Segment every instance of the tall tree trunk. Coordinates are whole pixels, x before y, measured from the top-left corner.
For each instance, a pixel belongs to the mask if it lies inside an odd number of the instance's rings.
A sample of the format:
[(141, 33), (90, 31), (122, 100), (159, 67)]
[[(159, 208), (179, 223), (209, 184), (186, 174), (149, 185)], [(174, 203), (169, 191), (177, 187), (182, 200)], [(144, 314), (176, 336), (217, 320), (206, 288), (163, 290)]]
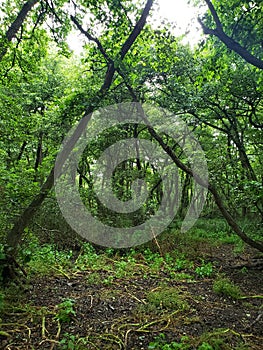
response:
[(191, 190), (192, 183), (191, 185), (191, 178), (190, 174), (187, 174), (186, 172), (182, 189), (182, 193), (180, 206), (178, 212), (179, 217), (182, 218), (183, 218), (187, 210), (188, 206), (190, 202), (190, 195), (189, 191)]

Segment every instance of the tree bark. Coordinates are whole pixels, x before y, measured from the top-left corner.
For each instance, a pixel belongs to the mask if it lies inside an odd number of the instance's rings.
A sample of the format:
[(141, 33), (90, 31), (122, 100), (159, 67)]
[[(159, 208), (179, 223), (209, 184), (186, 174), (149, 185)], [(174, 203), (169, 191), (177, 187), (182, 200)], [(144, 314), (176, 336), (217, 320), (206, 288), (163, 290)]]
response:
[(5, 35), (5, 40), (2, 46), (0, 53), (0, 61), (2, 60), (7, 51), (8, 46), (8, 42), (12, 42), (11, 41), (15, 36), (25, 20), (28, 15), (28, 14), (37, 3), (40, 0), (28, 0), (22, 7), (22, 8), (14, 21), (10, 26)]
[(53, 186), (54, 182), (54, 166), (50, 173), (45, 182), (42, 186), (39, 192), (28, 206), (23, 212), (17, 220), (14, 225), (12, 229), (8, 232), (7, 237), (7, 242), (8, 246), (12, 249), (12, 255), (14, 254), (19, 243), (22, 235), (30, 220), (34, 215), (47, 196), (48, 193)]

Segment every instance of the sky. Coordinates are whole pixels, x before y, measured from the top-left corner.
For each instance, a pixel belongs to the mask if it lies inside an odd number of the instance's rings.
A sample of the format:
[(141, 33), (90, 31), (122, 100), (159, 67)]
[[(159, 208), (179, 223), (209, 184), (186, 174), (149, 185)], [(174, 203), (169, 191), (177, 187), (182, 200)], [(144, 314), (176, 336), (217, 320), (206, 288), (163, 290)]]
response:
[[(153, 16), (156, 18), (156, 23), (160, 23), (162, 18), (165, 18), (172, 22), (176, 24), (176, 28), (174, 30), (174, 34), (179, 36), (183, 34), (187, 31), (189, 32), (187, 36), (183, 41), (184, 43), (188, 42), (192, 45), (196, 44), (202, 33), (200, 26), (197, 21), (197, 15), (198, 17), (197, 9), (189, 5), (187, 0), (158, 0), (159, 6), (159, 10), (154, 12)], [(78, 31), (73, 31), (68, 38), (68, 43), (71, 49), (75, 51), (76, 54), (78, 54), (82, 51), (81, 44), (83, 37)]]
[(159, 11), (158, 15), (161, 17), (165, 17), (166, 18), (170, 21), (172, 21), (176, 22), (179, 27), (185, 28), (190, 23), (192, 18), (196, 16), (195, 13), (195, 9), (194, 7), (189, 5), (187, 0), (158, 0), (159, 6)]
[(188, 0), (158, 0), (159, 6), (160, 7), (157, 15), (160, 19), (163, 17), (176, 24), (175, 33), (176, 35), (180, 35), (185, 33), (186, 31), (189, 32), (186, 39), (184, 41), (194, 45), (199, 39), (202, 34), (202, 31), (200, 25), (197, 20), (198, 16), (198, 9), (188, 4)]

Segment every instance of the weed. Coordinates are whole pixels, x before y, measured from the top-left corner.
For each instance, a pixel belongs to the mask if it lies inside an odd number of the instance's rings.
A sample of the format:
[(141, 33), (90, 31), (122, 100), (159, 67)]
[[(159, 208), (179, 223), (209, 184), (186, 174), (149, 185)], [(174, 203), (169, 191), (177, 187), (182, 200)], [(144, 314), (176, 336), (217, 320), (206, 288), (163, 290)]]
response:
[(220, 242), (224, 244), (238, 244), (240, 242), (240, 238), (236, 235), (232, 234), (231, 235), (223, 236), (220, 238)]
[(118, 279), (119, 278), (130, 276), (134, 273), (135, 261), (131, 258), (126, 261), (122, 260), (118, 261), (115, 262), (115, 275)]
[(76, 348), (75, 343), (76, 345), (76, 338), (75, 336), (68, 333), (65, 333), (63, 336), (62, 340), (60, 341), (61, 349), (64, 350), (75, 350)]
[(184, 310), (189, 308), (187, 301), (183, 300), (182, 301), (182, 296), (179, 295), (177, 290), (175, 288), (171, 287), (164, 287), (164, 288), (151, 291), (147, 294), (147, 298), (148, 302), (156, 307), (161, 309)]
[(93, 273), (89, 274), (86, 280), (87, 284), (89, 285), (93, 285), (101, 283), (101, 275), (100, 277), (99, 273), (95, 272), (91, 272)]
[(74, 269), (82, 271), (86, 271), (87, 269), (98, 270), (104, 266), (104, 268), (106, 264), (105, 261), (105, 255), (101, 254), (97, 254), (94, 248), (91, 244), (87, 243), (84, 243), (82, 247), (81, 252), (75, 262), (75, 264)]
[(63, 299), (65, 300), (56, 307), (58, 307), (58, 311), (55, 317), (55, 318), (61, 322), (70, 322), (73, 316), (77, 315), (73, 307), (75, 302), (73, 299)]
[(72, 257), (73, 254), (72, 251), (58, 251), (54, 245), (50, 244), (46, 244), (41, 247), (35, 240), (22, 249), (20, 253), (20, 258), (26, 265), (29, 270), (28, 273), (36, 274), (47, 275), (56, 271), (62, 271), (66, 267), (71, 265)]
[(175, 264), (175, 268), (178, 270), (182, 270), (188, 268), (192, 266), (192, 263), (188, 261), (188, 260), (183, 257), (181, 258), (177, 258)]
[(111, 248), (107, 248), (105, 251), (105, 255), (106, 253), (107, 257), (111, 257), (114, 256), (115, 252), (116, 253), (115, 249)]
[(163, 271), (164, 259), (164, 258), (158, 254), (155, 254), (155, 255), (152, 261), (150, 263), (149, 261), (149, 266), (153, 273), (157, 273), (161, 271), (162, 269)]
[[(199, 341), (201, 344), (197, 349), (200, 350), (232, 350), (247, 350), (251, 348), (245, 344), (240, 342), (237, 346), (233, 347), (231, 343), (232, 341), (233, 335), (229, 329), (219, 328), (210, 332), (204, 333), (200, 336)], [(207, 344), (211, 347), (209, 348), (200, 348), (203, 344)]]
[(172, 276), (173, 279), (176, 280), (192, 280), (193, 278), (190, 274), (184, 273), (174, 273)]
[[(180, 341), (178, 342), (173, 341), (173, 342), (168, 343), (165, 338), (165, 335), (162, 333), (156, 337), (153, 342), (151, 342), (148, 346), (148, 350), (185, 350), (192, 349), (193, 347), (191, 343), (191, 339), (187, 336), (181, 337)], [(197, 350), (215, 350), (212, 346), (205, 342), (202, 343), (202, 344), (198, 346)]]
[(218, 278), (213, 284), (213, 290), (215, 293), (230, 297), (234, 299), (238, 299), (241, 297), (242, 293), (240, 288), (227, 278)]
[(87, 349), (86, 344), (87, 344), (87, 340), (84, 338), (79, 338), (76, 336), (72, 334), (66, 333), (64, 333), (62, 338), (59, 344), (60, 346), (59, 348), (62, 350), (85, 350)]
[(207, 343), (205, 342), (201, 344), (198, 348), (198, 350), (214, 350), (214, 348), (210, 345)]
[(212, 275), (213, 271), (213, 267), (211, 262), (205, 263), (203, 260), (201, 266), (196, 267), (195, 271), (198, 276), (201, 277), (208, 277)]
[(237, 255), (242, 253), (243, 251), (244, 253), (245, 246), (244, 242), (240, 240), (236, 243), (236, 244), (233, 250), (233, 253)]
[(241, 268), (240, 272), (243, 274), (249, 273), (248, 272), (247, 266), (246, 268), (245, 266)]
[(113, 284), (114, 278), (115, 277), (111, 275), (107, 277), (102, 281), (103, 283), (104, 284), (108, 286)]

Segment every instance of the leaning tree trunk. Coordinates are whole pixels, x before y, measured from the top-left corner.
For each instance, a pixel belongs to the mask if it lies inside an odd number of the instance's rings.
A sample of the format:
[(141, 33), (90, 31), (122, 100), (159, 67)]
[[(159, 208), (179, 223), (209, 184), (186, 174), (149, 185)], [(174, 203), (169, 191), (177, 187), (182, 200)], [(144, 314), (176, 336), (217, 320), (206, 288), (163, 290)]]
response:
[[(263, 243), (256, 241), (252, 239), (248, 236), (246, 234), (239, 226), (227, 209), (224, 204), (222, 199), (217, 190), (212, 184), (208, 183), (208, 188), (209, 192), (213, 195), (215, 202), (217, 206), (221, 212), (224, 218), (236, 234), (246, 243), (252, 247), (262, 252), (263, 252)], [(195, 179), (199, 185), (203, 186), (207, 186), (207, 184), (203, 183), (202, 179), (198, 176), (192, 172), (192, 170), (182, 163), (173, 151), (169, 146), (165, 144), (161, 137), (157, 134), (153, 128), (148, 127), (149, 132), (171, 158), (178, 167), (186, 173), (190, 175), (195, 177)]]
[[(25, 229), (36, 212), (40, 207), (54, 184), (54, 166), (50, 172), (46, 180), (42, 186), (39, 192), (28, 206), (21, 214), (15, 223), (12, 229), (8, 232), (6, 241), (7, 241), (6, 251), (7, 263), (14, 260), (17, 252), (17, 248), (19, 244)], [(81, 120), (70, 139), (68, 141), (64, 146), (57, 163), (61, 169), (65, 161), (84, 130), (89, 120), (90, 119), (86, 117), (91, 114), (95, 107), (97, 101), (104, 98), (111, 86), (116, 69), (113, 60), (107, 60), (108, 68), (102, 86), (91, 103), (89, 108), (86, 110), (85, 115)], [(153, 0), (147, 0), (144, 10), (142, 12), (141, 16), (127, 39), (122, 46), (119, 55), (123, 60), (126, 55), (135, 41), (142, 31), (146, 23), (146, 20), (153, 4)], [(77, 27), (82, 29), (80, 25), (75, 18), (72, 17), (73, 22), (77, 25)], [(95, 38), (89, 35), (89, 39), (94, 41), (100, 45), (99, 41)], [(32, 5), (38, 1), (30, 1), (29, 3)], [(108, 57), (104, 50), (105, 57)], [(89, 32), (85, 32), (86, 36)], [(0, 60), (1, 58), (1, 52), (0, 54)]]

